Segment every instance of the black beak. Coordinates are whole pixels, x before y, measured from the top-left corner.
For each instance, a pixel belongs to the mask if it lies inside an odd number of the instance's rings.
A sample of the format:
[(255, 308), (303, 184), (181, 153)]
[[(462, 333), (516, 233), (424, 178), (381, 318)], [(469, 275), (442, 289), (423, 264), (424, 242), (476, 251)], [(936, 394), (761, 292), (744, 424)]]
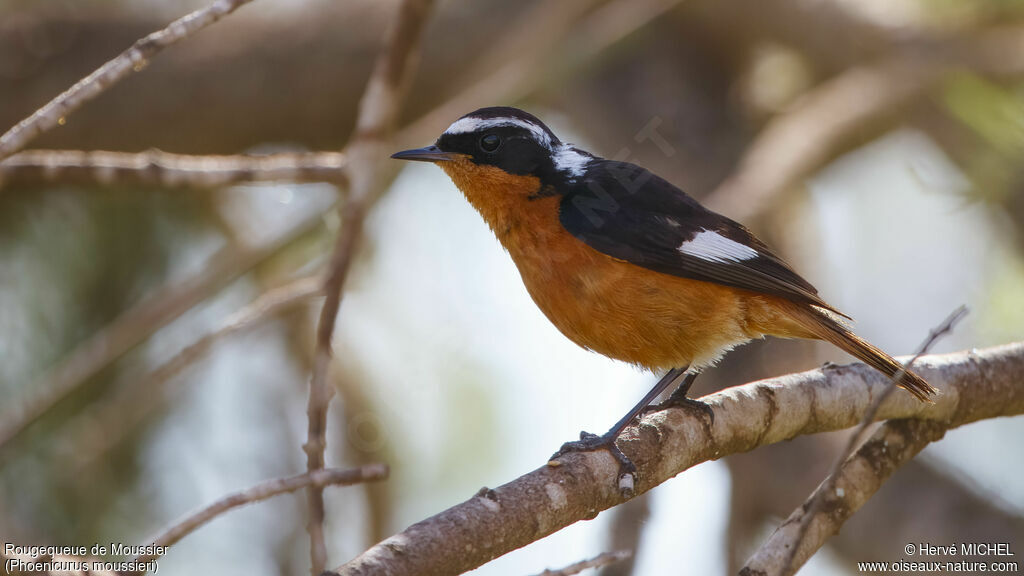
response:
[(460, 154), (443, 151), (435, 145), (431, 145), (426, 147), (398, 152), (392, 155), (391, 158), (403, 160), (420, 161), (433, 162), (454, 160)]

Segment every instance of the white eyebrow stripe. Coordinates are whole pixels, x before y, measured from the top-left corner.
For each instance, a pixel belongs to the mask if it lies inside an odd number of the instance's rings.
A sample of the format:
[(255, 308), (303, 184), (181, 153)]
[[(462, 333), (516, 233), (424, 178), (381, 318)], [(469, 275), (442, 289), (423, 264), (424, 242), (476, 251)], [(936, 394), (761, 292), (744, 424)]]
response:
[(567, 174), (572, 178), (577, 178), (583, 175), (587, 166), (594, 158), (590, 155), (575, 148), (567, 144), (563, 144), (554, 151), (552, 157), (555, 168), (559, 171)]
[(530, 122), (518, 118), (506, 117), (485, 118), (465, 117), (458, 120), (446, 129), (444, 133), (449, 135), (456, 134), (470, 133), (498, 127), (509, 126), (519, 127), (530, 131), (538, 143), (550, 149), (552, 145), (551, 137), (544, 129)]
[(702, 230), (690, 240), (683, 242), (677, 249), (682, 253), (712, 262), (736, 262), (756, 258), (759, 254), (755, 249), (720, 235), (716, 231)]

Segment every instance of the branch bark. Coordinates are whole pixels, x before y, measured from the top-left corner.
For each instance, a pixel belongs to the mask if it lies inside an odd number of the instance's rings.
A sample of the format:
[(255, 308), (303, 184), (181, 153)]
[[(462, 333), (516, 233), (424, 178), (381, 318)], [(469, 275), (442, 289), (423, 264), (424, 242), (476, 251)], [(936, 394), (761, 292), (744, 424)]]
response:
[(166, 48), (216, 22), (252, 0), (218, 0), (209, 6), (195, 11), (173, 22), (165, 28), (136, 41), (134, 45), (81, 80), (5, 133), (0, 138), (0, 161), (24, 148), (27, 143), (44, 132), (64, 123), (67, 115), (97, 96), (133, 72), (142, 71), (147, 65), (149, 60)]
[[(574, 454), (560, 460), (557, 466), (544, 466), (496, 489), (483, 490), (470, 500), (414, 525), (375, 546), (336, 571), (341, 575), (374, 574), (454, 574), (469, 570), (578, 521), (595, 517), (601, 511), (624, 501), (616, 487), (617, 465), (607, 452)], [(854, 364), (789, 375), (732, 388), (703, 398), (715, 411), (714, 423), (686, 410), (675, 408), (649, 415), (624, 433), (619, 446), (638, 467), (637, 494), (643, 493), (696, 464), (802, 435), (856, 426), (873, 399), (887, 388), (889, 379), (864, 365)], [(941, 391), (934, 405), (925, 405), (904, 394), (893, 395), (880, 407), (878, 419), (920, 419), (947, 429), (983, 419), (1024, 413), (1024, 342), (979, 351), (922, 357), (915, 370)]]
[(0, 163), (0, 188), (13, 185), (78, 184), (91, 185), (152, 185), (170, 189), (181, 188), (211, 189), (233, 184), (258, 181), (331, 182), (343, 187), (347, 184), (345, 155), (336, 152), (286, 153), (257, 156), (253, 155), (201, 156), (175, 154), (154, 150), (138, 153), (62, 150), (32, 150), (19, 153)]

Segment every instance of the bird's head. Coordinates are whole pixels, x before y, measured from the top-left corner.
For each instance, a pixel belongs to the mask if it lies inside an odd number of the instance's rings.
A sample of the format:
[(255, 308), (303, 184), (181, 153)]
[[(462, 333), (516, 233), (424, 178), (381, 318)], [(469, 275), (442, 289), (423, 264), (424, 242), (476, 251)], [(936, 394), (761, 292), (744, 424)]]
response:
[(489, 221), (491, 211), (514, 209), (510, 204), (528, 198), (562, 195), (585, 171), (586, 167), (595, 157), (562, 142), (546, 125), (533, 115), (513, 107), (490, 107), (477, 110), (462, 117), (449, 126), (431, 146), (399, 152), (391, 156), (397, 159), (432, 162), (438, 164)]

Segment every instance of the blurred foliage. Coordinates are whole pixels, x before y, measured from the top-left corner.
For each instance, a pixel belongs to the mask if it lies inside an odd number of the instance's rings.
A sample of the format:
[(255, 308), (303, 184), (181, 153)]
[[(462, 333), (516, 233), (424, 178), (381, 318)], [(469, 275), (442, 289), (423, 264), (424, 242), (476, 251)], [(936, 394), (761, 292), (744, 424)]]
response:
[(955, 23), (961, 26), (971, 23), (986, 22), (992, 22), (1002, 18), (1012, 18), (1024, 15), (1024, 0), (921, 0), (921, 15), (936, 22)]
[[(5, 335), (6, 361), (2, 366), (4, 395), (15, 400), (35, 391), (30, 386), (76, 345), (106, 325), (149, 291), (165, 282), (171, 262), (187, 248), (180, 239), (198, 237), (211, 226), (196, 198), (153, 190), (106, 188), (101, 190), (59, 188), (40, 194), (36, 191), (5, 190), (0, 196), (0, 261), (4, 261), (4, 323), (14, 321), (25, 329)], [(122, 370), (118, 364), (103, 371), (29, 430), (28, 440), (0, 451), (0, 498), (16, 509), (0, 522), (18, 520), (14, 533), (44, 534), (58, 542), (92, 541), (107, 532), (106, 513), (133, 497), (138, 451), (144, 437), (139, 430), (93, 461), (55, 458), (49, 446), (59, 439), (67, 453), (75, 454), (74, 444), (83, 439), (62, 435), (62, 426), (92, 402), (102, 402)], [(91, 446), (78, 446), (87, 452)]]
[(1024, 154), (1024, 84), (1000, 85), (968, 73), (961, 73), (949, 79), (943, 93), (943, 101), (952, 116), (964, 124), (978, 139), (978, 146), (973, 150), (965, 170), (967, 174), (976, 184), (976, 191), (980, 199), (999, 204), (1020, 193), (1020, 187), (1024, 181), (1024, 168), (1020, 162)]

